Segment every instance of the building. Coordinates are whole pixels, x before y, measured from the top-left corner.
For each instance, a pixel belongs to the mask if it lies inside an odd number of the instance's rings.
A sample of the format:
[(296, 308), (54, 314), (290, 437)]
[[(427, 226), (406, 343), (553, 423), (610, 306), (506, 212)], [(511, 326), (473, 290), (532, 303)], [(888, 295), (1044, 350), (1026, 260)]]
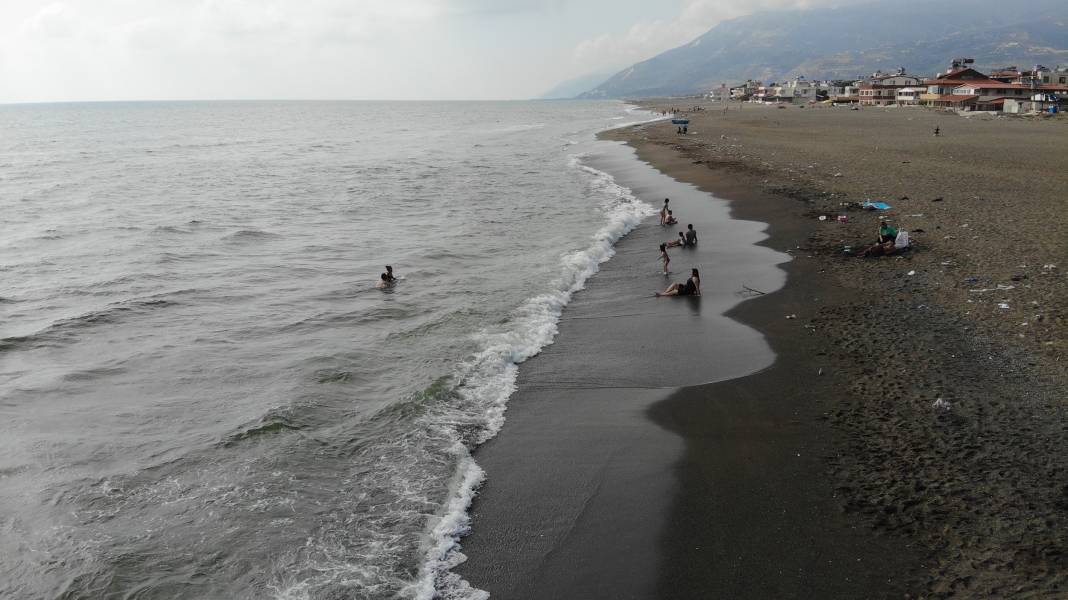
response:
[(843, 81), (845, 80), (829, 81), (827, 91), (829, 99), (834, 103), (855, 103), (859, 102), (859, 93), (857, 81), (853, 80)]
[(895, 102), (898, 105), (908, 106), (911, 105), (918, 105), (920, 101), (919, 99), (920, 95), (926, 92), (926, 87), (905, 87), (896, 89)]
[(1026, 99), (1005, 98), (1002, 107), (1003, 112), (1013, 114), (1032, 114), (1044, 112), (1059, 112), (1064, 110), (1068, 110), (1068, 95), (1062, 95), (1046, 93), (1037, 93)]
[(999, 81), (990, 80), (986, 81), (976, 81), (956, 87), (951, 94), (955, 96), (968, 96), (975, 97), (974, 105), (968, 110), (999, 111), (1003, 110), (1006, 100), (1044, 102), (1056, 104), (1057, 100), (1060, 96), (1068, 96), (1068, 84), (1004, 83)]
[(817, 100), (819, 89), (817, 85), (801, 76), (791, 81), (773, 88), (771, 97), (766, 99), (776, 102), (785, 103), (802, 103), (813, 102)]
[(730, 92), (730, 88), (724, 83), (708, 92), (705, 96), (715, 102), (727, 102), (731, 97)]
[(923, 83), (920, 78), (912, 76), (906, 74), (903, 67), (894, 73), (889, 74), (878, 71), (869, 78), (858, 85), (859, 104), (863, 105), (876, 106), (886, 106), (897, 103), (897, 90), (902, 88), (919, 86)]
[(736, 86), (730, 88), (730, 98), (733, 100), (737, 100), (744, 101), (752, 99), (759, 87), (762, 87), (762, 83), (758, 81), (747, 80), (744, 84)]
[(1040, 65), (1036, 65), (1030, 70), (1020, 72), (1019, 78), (1015, 81), (1021, 83), (1026, 83), (1035, 82), (1041, 84), (1068, 85), (1068, 67), (1064, 67), (1048, 68)]
[(961, 61), (970, 61), (970, 59), (957, 59), (948, 71), (939, 74), (933, 79), (926, 80), (922, 83), (926, 88), (926, 92), (920, 94), (919, 99), (921, 104), (939, 107), (955, 107), (946, 105), (956, 103), (957, 99), (944, 98), (955, 94), (953, 90), (963, 85), (975, 82), (989, 82), (994, 80), (970, 67), (962, 66)]

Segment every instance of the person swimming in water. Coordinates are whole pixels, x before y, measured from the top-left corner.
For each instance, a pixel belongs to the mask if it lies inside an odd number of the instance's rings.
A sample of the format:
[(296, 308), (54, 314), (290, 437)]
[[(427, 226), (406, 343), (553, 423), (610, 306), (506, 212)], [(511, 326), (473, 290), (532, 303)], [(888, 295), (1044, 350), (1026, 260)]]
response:
[(384, 272), (380, 275), (380, 279), (375, 286), (379, 288), (389, 288), (395, 285), (397, 278), (394, 276), (392, 266), (387, 265)]
[(674, 283), (662, 292), (655, 292), (656, 297), (665, 296), (701, 296), (699, 270), (693, 267), (691, 277), (684, 283)]

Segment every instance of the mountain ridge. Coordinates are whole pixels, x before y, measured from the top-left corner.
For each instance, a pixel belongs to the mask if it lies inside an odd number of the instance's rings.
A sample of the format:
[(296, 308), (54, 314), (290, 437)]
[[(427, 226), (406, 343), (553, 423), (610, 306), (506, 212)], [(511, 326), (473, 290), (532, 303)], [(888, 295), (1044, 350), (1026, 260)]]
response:
[(945, 69), (952, 58), (963, 56), (974, 58), (978, 68), (1068, 63), (1068, 4), (1051, 0), (1038, 0), (1029, 4), (1027, 11), (1018, 14), (989, 7), (976, 7), (962, 0), (954, 0), (936, 5), (913, 2), (873, 3), (842, 7), (757, 13), (720, 23), (696, 39), (620, 71), (596, 87), (578, 96), (584, 98), (611, 98), (686, 95), (704, 92), (722, 83), (730, 84), (750, 79), (777, 81), (802, 75), (812, 79), (850, 79), (878, 71), (905, 67), (910, 74), (928, 76)]

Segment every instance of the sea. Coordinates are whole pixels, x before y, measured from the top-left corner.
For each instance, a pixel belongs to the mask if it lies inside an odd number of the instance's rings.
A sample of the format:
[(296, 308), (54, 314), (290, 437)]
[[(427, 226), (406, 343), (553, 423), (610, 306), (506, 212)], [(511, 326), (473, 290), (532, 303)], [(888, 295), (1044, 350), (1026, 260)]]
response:
[[(654, 119), (653, 115), (616, 101), (536, 101), (528, 102), (148, 102), (0, 106), (0, 598), (293, 598), (413, 599), (487, 597), (448, 570), (463, 558), (456, 545), (469, 526), (467, 509), (484, 476), (471, 451), (499, 432), (520, 364), (553, 342), (564, 307), (613, 254), (615, 243), (657, 210), (591, 163), (599, 130)], [(377, 285), (387, 263), (400, 280), (390, 288)]]

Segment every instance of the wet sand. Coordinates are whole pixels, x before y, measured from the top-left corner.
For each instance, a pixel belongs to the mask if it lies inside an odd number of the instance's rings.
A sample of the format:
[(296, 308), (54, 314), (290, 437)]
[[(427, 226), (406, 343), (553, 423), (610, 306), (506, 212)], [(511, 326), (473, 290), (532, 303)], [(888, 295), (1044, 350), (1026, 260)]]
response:
[[(785, 266), (793, 282), (785, 290), (742, 303), (731, 312), (767, 335), (780, 358), (759, 363), (765, 338), (717, 312), (716, 305), (731, 306), (745, 298), (743, 285), (773, 292), (782, 282), (782, 273), (750, 268), (744, 252), (732, 254), (732, 222), (677, 201), (676, 194), (625, 182), (651, 204), (664, 194), (697, 222), (705, 295), (699, 300), (649, 298), (651, 290), (665, 283), (655, 272), (655, 244), (667, 234), (655, 225), (639, 228), (618, 245), (619, 253), (567, 308), (556, 343), (520, 367), (519, 389), (510, 401), (506, 424), (499, 436), (476, 451), (475, 458), (487, 472), (487, 482), (472, 507), (473, 533), (462, 542), (469, 560), (457, 570), (463, 577), (495, 598), (900, 597), (913, 586), (908, 577), (921, 571), (920, 556), (899, 535), (874, 536), (841, 511), (832, 481), (823, 474), (833, 431), (819, 409), (805, 379), (815, 379), (793, 355), (806, 349), (812, 334), (781, 318), (784, 311), (798, 312), (819, 291), (806, 284), (808, 264), (794, 261)], [(661, 150), (655, 162), (664, 171), (683, 178), (689, 163)], [(774, 227), (762, 246), (783, 249), (793, 240), (798, 228)], [(744, 218), (759, 218), (787, 202), (772, 196), (758, 198)], [(682, 280), (678, 262), (696, 260), (680, 251), (674, 254), (675, 280)], [(747, 193), (723, 182), (723, 195)], [(745, 364), (757, 364), (760, 372), (745, 374)]]
[[(678, 394), (650, 411), (658, 422), (678, 425), (688, 448), (678, 468), (681, 483), (663, 543), (662, 582), (698, 581), (728, 553), (688, 561), (683, 536), (702, 537), (702, 527), (728, 548), (754, 546), (796, 563), (813, 552), (803, 531), (809, 519), (843, 520), (856, 535), (896, 549), (875, 562), (859, 560), (853, 573), (867, 581), (861, 595), (833, 589), (822, 595), (804, 589), (801, 576), (793, 589), (746, 577), (729, 580), (726, 597), (815, 597), (1050, 598), (1068, 593), (1068, 422), (1065, 418), (1065, 266), (1068, 262), (1064, 194), (1068, 187), (1068, 121), (1061, 119), (964, 117), (919, 109), (807, 109), (733, 105), (729, 112), (706, 110), (691, 115), (690, 135), (676, 135), (675, 127), (661, 122), (609, 134), (636, 146), (641, 157), (674, 176), (731, 198), (735, 214), (771, 222), (772, 244), (795, 255), (786, 290), (742, 305), (731, 314), (765, 332), (779, 356), (773, 369), (725, 385), (737, 398), (758, 397), (757, 408), (747, 414), (734, 402), (721, 412), (697, 391)], [(754, 438), (770, 448), (791, 426), (816, 454), (797, 487), (786, 486), (753, 498), (782, 497), (785, 508), (779, 543), (751, 543), (742, 532), (767, 526), (769, 510), (738, 508), (727, 488), (760, 489), (766, 476), (736, 468)], [(865, 259), (849, 258), (842, 249), (871, 243), (881, 215), (913, 233), (916, 248), (902, 256)], [(850, 210), (841, 203), (867, 199), (887, 201), (894, 208), (884, 213)], [(747, 573), (767, 573), (767, 561), (755, 558), (736, 562)], [(714, 516), (733, 509), (739, 525), (721, 531)], [(765, 467), (787, 479), (787, 464), (780, 460)], [(786, 429), (759, 427), (764, 417), (786, 424)], [(812, 499), (828, 511), (796, 511)], [(717, 471), (715, 453), (736, 458)], [(897, 575), (883, 585), (878, 582), (887, 572)], [(832, 219), (847, 214), (847, 225)], [(946, 135), (934, 138), (935, 125)]]

